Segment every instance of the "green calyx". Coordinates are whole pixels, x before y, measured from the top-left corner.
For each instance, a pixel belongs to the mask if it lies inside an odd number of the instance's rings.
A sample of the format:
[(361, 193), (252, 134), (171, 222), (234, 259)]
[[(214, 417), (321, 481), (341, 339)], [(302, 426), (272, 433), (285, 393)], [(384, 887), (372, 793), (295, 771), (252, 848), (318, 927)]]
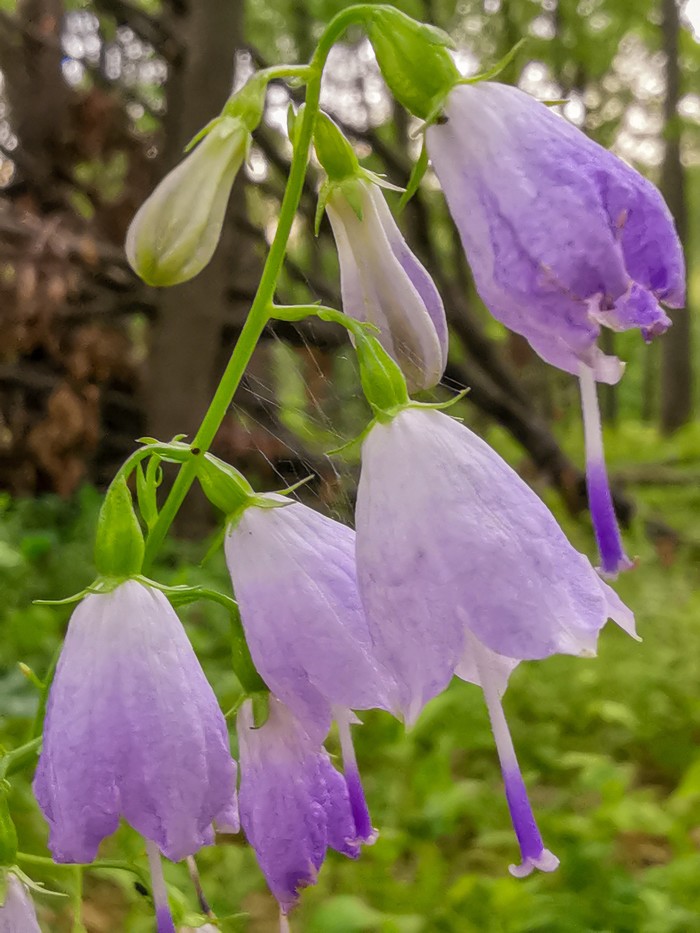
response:
[(233, 467), (207, 452), (198, 463), (197, 474), (201, 486), (208, 500), (217, 508), (226, 514), (229, 519), (233, 519), (254, 500), (255, 494), (251, 486), (242, 474)]
[(128, 578), (139, 574), (143, 563), (145, 547), (142, 531), (134, 510), (131, 493), (123, 476), (118, 476), (108, 490), (98, 518), (95, 548), (95, 564), (100, 576), (118, 580)]
[(421, 23), (392, 7), (382, 5), (372, 9), (367, 13), (364, 23), (384, 79), (395, 98), (409, 111), (424, 120), (433, 119), (451, 88), (460, 81), (461, 76), (448, 50), (453, 44), (449, 36), (441, 30), (427, 24)]
[(359, 162), (352, 146), (335, 123), (325, 113), (319, 112), (315, 124), (313, 141), (317, 156), (330, 181), (340, 181), (346, 178), (355, 176), (361, 173)]
[(399, 366), (386, 351), (376, 337), (366, 333), (356, 343), (356, 350), (360, 371), (361, 382), (365, 396), (377, 420), (381, 422), (390, 421), (399, 411), (411, 405), (405, 378)]

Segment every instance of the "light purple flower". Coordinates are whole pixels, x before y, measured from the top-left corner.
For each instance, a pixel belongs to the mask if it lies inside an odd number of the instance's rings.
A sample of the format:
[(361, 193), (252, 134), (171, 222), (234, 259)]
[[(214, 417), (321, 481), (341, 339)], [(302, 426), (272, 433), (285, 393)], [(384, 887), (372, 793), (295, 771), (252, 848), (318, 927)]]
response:
[(234, 818), (236, 769), (230, 754), (226, 722), (180, 622), (165, 596), (155, 589), (129, 579), (111, 592), (86, 596), (73, 612), (49, 697), (42, 750), (34, 782), (36, 798), (50, 826), (50, 848), (57, 862), (91, 862), (103, 838), (115, 831), (121, 816), (172, 860), (179, 860), (213, 841), (212, 822), (220, 818), (229, 824)]
[(325, 738), (336, 709), (386, 708), (390, 678), (375, 661), (367, 625), (358, 592), (355, 564), (355, 538), (353, 530), (301, 504), (277, 495), (257, 496), (258, 501), (288, 503), (282, 507), (249, 506), (230, 529), (225, 540), (226, 557), (253, 662), (268, 686), (301, 720), (306, 728), (320, 743)]
[(0, 906), (0, 933), (41, 933), (33, 903), (28, 891), (20, 879), (12, 872), (8, 872), (6, 879), (7, 888), (4, 901)]
[(260, 866), (284, 915), (296, 905), (301, 888), (314, 884), (329, 846), (352, 858), (358, 857), (361, 842), (369, 841), (355, 822), (348, 788), (343, 777), (333, 766), (325, 749), (306, 732), (301, 723), (283, 703), (271, 696), (268, 719), (261, 727), (255, 729), (251, 701), (245, 701), (238, 715), (238, 730), (241, 778), (240, 789), (241, 823), (247, 838), (255, 850)]
[(443, 120), (429, 127), (426, 136), (429, 154), (458, 228), (481, 298), (494, 316), (511, 329), (524, 336), (542, 359), (581, 378), (586, 429), (588, 491), (603, 572), (611, 576), (631, 565), (623, 550), (608, 484), (599, 429), (594, 381), (616, 383), (624, 368), (616, 357), (605, 356), (597, 345), (601, 325), (620, 331), (638, 327), (646, 340), (664, 332), (671, 322), (659, 303), (681, 308), (685, 301), (685, 270), (682, 249), (669, 211), (657, 189), (632, 168), (543, 105), (515, 87), (485, 82), (454, 87), (447, 98)]
[(686, 298), (683, 254), (671, 216), (657, 189), (634, 170), (542, 104), (513, 86), (485, 82), (454, 87), (446, 100), (444, 120), (427, 128), (427, 149), (461, 236), (480, 294), (490, 311), (511, 329), (525, 336), (545, 360), (578, 376), (581, 362), (593, 368), (599, 381), (616, 382), (621, 373), (618, 360), (604, 358), (595, 345), (602, 324), (618, 331), (638, 327), (647, 338), (664, 331), (671, 323), (657, 302), (680, 308)]
[(448, 333), (444, 308), (439, 294), (429, 274), (408, 247), (392, 215), (378, 186), (368, 181), (356, 181), (353, 190), (357, 194), (360, 218), (340, 186), (334, 188), (325, 205), (336, 241), (340, 263), (343, 312), (353, 318), (376, 325), (380, 329), (379, 339), (386, 350), (400, 365), (411, 391), (430, 388), (440, 381), (447, 361)]
[(493, 652), (515, 660), (544, 658), (555, 653), (594, 655), (599, 631), (610, 616), (632, 635), (634, 628), (633, 615), (598, 576), (587, 559), (572, 547), (549, 510), (523, 480), (483, 441), (453, 418), (429, 408), (406, 408), (387, 423), (375, 423), (364, 442), (356, 512), (358, 580), (376, 658), (394, 677), (393, 707), (413, 723), (425, 703), (447, 685), (457, 666), (468, 664), (467, 631)]

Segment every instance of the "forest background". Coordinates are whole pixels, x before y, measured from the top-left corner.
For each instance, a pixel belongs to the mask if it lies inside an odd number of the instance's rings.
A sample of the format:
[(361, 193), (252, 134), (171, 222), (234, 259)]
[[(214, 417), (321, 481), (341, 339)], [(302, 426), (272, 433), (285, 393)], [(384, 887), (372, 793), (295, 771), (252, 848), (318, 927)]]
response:
[[(560, 658), (521, 666), (512, 679), (505, 705), (547, 843), (563, 861), (558, 873), (517, 882), (506, 874), (515, 849), (486, 717), (478, 690), (460, 682), (430, 704), (411, 734), (383, 715), (369, 715), (357, 736), (358, 752), (380, 840), (355, 864), (331, 855), (316, 888), (306, 891), (296, 925), (313, 933), (454, 931), (670, 933), (700, 928), (700, 387), (695, 372), (700, 334), (692, 313), (700, 304), (700, 2), (691, 0), (407, 0), (398, 6), (451, 32), (466, 74), (495, 62), (524, 35), (529, 39), (503, 77), (542, 99), (568, 99), (562, 114), (651, 177), (663, 189), (686, 247), (690, 299), (666, 337), (646, 347), (636, 333), (605, 336), (606, 348), (629, 362), (622, 384), (601, 390), (608, 455), (629, 548), (640, 562), (616, 587), (637, 613), (643, 645), (606, 630), (595, 661)], [(33, 598), (66, 596), (92, 580), (91, 543), (100, 492), (140, 435), (193, 434), (246, 314), (274, 226), (290, 154), (284, 131), (290, 90), (274, 84), (248, 168), (235, 185), (222, 243), (211, 266), (191, 283), (163, 291), (145, 287), (129, 270), (121, 247), (129, 220), (153, 186), (252, 69), (279, 61), (306, 60), (324, 23), (345, 4), (329, 0), (0, 0), (0, 742), (10, 747), (23, 741), (36, 710), (37, 693), (17, 662), (44, 674), (65, 630), (68, 610), (32, 605)], [(458, 412), (502, 453), (550, 504), (579, 548), (594, 555), (582, 476), (582, 440), (575, 380), (548, 368), (486, 314), (477, 296), (439, 190), (431, 176), (400, 219), (404, 232), (442, 290), (451, 326), (451, 355), (441, 395), (471, 386)], [(260, 489), (279, 488), (313, 473), (305, 501), (349, 520), (358, 468), (353, 458), (326, 455), (363, 426), (367, 416), (345, 335), (317, 323), (276, 326), (266, 334), (213, 449), (245, 471)], [(419, 147), (413, 124), (386, 93), (366, 40), (351, 32), (331, 56), (322, 100), (371, 168), (404, 185)], [(206, 892), (220, 916), (240, 912), (228, 928), (258, 933), (275, 928), (275, 910), (250, 851), (241, 842), (199, 859)], [(314, 239), (315, 185), (310, 173), (280, 290), (285, 303), (321, 300), (339, 307), (337, 260), (327, 224)], [(164, 582), (227, 582), (218, 556), (201, 564), (216, 517), (192, 495), (157, 570)], [(87, 874), (85, 920), (89, 933), (150, 930), (144, 899), (121, 875), (102, 871)], [(236, 698), (225, 622), (214, 609), (191, 608), (182, 615), (224, 709)], [(22, 850), (44, 854), (45, 831), (25, 781), (12, 786)], [(44, 897), (39, 910), (45, 930), (71, 930), (70, 907)], [(172, 866), (168, 879), (185, 903), (195, 903), (184, 868)], [(58, 869), (37, 877), (60, 890), (65, 878)], [(117, 844), (138, 854), (138, 840), (123, 830)]]

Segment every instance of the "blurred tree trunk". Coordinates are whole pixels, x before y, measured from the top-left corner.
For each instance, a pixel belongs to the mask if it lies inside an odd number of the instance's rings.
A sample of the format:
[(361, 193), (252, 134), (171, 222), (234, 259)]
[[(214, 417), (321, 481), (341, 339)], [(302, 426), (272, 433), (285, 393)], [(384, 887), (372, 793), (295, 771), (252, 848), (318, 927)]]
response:
[[(681, 243), (686, 243), (688, 225), (684, 170), (681, 159), (681, 131), (678, 104), (681, 93), (681, 75), (678, 57), (680, 25), (677, 0), (662, 0), (662, 26), (663, 46), (666, 57), (666, 93), (664, 105), (666, 144), (661, 180), (662, 190), (675, 220)], [(672, 311), (673, 326), (663, 340), (661, 367), (661, 430), (669, 434), (689, 421), (692, 413), (692, 392), (693, 386), (691, 330), (689, 309), (685, 308)]]
[[(157, 291), (157, 316), (153, 331), (145, 388), (148, 431), (155, 436), (166, 439), (177, 433), (194, 434), (209, 403), (217, 370), (223, 325), (227, 309), (226, 290), (232, 275), (229, 260), (231, 251), (222, 242), (209, 266), (191, 282)], [(166, 171), (179, 161), (184, 147), (196, 132), (218, 113), (232, 90), (235, 48), (241, 45), (243, 33), (243, 5), (235, 0), (191, 0), (174, 10), (173, 30), (180, 43), (181, 53), (173, 64), (167, 88), (168, 105), (164, 128), (166, 136), (163, 167)], [(178, 517), (178, 531), (185, 534), (198, 534), (206, 528), (208, 513), (197, 494), (189, 496)]]
[(13, 126), (20, 142), (20, 166), (25, 181), (42, 206), (49, 209), (60, 203), (65, 180), (62, 176), (65, 143), (70, 121), (69, 114), (70, 91), (63, 78), (61, 36), (64, 13), (63, 0), (22, 0), (17, 4), (14, 35), (0, 36), (7, 92), (10, 104)]

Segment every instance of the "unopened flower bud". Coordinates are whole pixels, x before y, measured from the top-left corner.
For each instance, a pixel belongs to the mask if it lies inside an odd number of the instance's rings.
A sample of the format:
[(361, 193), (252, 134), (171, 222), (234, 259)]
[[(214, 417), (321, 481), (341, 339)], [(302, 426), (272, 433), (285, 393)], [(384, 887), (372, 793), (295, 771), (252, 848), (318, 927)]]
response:
[(134, 270), (148, 285), (169, 286), (185, 282), (199, 273), (212, 258), (220, 237), (229, 196), (237, 173), (246, 156), (251, 135), (238, 117), (224, 116), (218, 120), (192, 152), (162, 180), (134, 217), (127, 234), (126, 247), (127, 259)]

